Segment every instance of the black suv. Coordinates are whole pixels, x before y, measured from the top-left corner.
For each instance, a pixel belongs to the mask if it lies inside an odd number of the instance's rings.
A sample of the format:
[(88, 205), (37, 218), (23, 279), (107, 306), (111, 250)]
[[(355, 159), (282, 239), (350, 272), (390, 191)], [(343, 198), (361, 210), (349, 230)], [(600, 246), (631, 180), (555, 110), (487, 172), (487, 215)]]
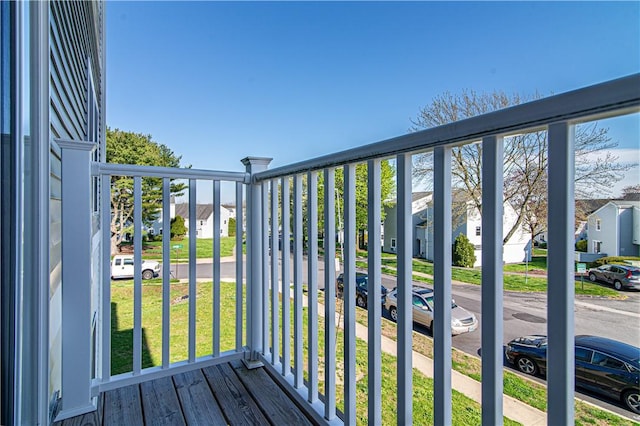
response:
[[(575, 337), (575, 381), (577, 386), (620, 400), (634, 413), (640, 414), (640, 348), (625, 343), (602, 337), (586, 335), (581, 335)], [(533, 375), (546, 373), (546, 360), (547, 336), (533, 335), (516, 338), (507, 344), (505, 353), (508, 361), (513, 364), (522, 372)]]
[[(367, 308), (367, 298), (368, 292), (367, 288), (368, 284), (368, 275), (365, 273), (356, 272), (356, 305), (362, 308)], [(344, 291), (343, 274), (341, 274), (337, 277), (336, 284), (336, 296), (342, 299)], [(387, 288), (381, 285), (381, 304), (384, 305), (387, 292), (388, 292)]]

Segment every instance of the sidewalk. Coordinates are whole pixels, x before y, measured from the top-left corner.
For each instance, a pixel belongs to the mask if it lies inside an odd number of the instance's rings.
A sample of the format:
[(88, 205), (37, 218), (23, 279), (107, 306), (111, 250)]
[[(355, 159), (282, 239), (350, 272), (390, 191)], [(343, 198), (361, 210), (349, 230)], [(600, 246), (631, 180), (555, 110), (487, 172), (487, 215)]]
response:
[[(539, 426), (547, 424), (546, 413), (541, 411), (511, 397), (503, 394), (503, 416), (527, 426)], [(453, 389), (481, 404), (481, 383), (452, 369), (451, 381)], [(433, 360), (415, 351), (412, 351), (413, 368), (419, 371), (429, 378), (433, 378)], [(397, 357), (397, 343), (388, 337), (381, 336), (381, 348), (384, 352)], [(356, 322), (356, 336), (364, 341), (368, 341), (368, 328)], [(318, 303), (318, 310), (319, 316), (324, 316), (324, 306)], [(341, 320), (338, 313), (336, 313), (336, 324), (340, 325)]]

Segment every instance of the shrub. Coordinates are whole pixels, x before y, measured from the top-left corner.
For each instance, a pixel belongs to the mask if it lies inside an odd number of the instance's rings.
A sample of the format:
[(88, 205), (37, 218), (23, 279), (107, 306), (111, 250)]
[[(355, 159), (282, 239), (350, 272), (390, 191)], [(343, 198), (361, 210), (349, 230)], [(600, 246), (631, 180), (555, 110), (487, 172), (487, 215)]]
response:
[(625, 261), (628, 260), (640, 261), (640, 257), (630, 256), (609, 256), (607, 257), (603, 257), (598, 259), (593, 262), (596, 266), (601, 266), (607, 264), (625, 264)]
[(228, 222), (228, 236), (231, 237), (236, 235), (236, 219), (234, 218), (230, 218)]
[(187, 232), (187, 227), (186, 229), (184, 218), (176, 214), (176, 218), (171, 219), (171, 238), (182, 239)]
[(576, 250), (582, 252), (587, 252), (588, 245), (588, 241), (586, 240), (579, 240), (575, 245)]
[(463, 234), (459, 234), (456, 238), (453, 246), (453, 250), (452, 259), (455, 266), (467, 267), (469, 268), (473, 267), (476, 260), (474, 249), (474, 245), (470, 243), (469, 239)]
[(547, 248), (547, 244), (546, 242), (542, 242), (538, 244), (538, 248), (542, 249), (546, 249)]

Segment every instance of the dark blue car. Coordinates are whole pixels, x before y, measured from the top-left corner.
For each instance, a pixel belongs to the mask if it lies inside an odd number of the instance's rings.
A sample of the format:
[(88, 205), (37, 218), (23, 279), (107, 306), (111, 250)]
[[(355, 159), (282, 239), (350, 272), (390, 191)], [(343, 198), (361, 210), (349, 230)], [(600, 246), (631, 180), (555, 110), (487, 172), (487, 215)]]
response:
[[(368, 275), (365, 273), (356, 272), (356, 305), (362, 308), (367, 308), (368, 292)], [(341, 274), (337, 277), (336, 284), (336, 295), (339, 299), (343, 297), (344, 289), (343, 274)], [(388, 292), (387, 288), (381, 285), (381, 304), (384, 305), (387, 292)]]
[[(620, 400), (634, 413), (640, 414), (640, 348), (625, 343), (602, 337), (586, 335), (581, 335), (575, 337), (575, 381), (577, 386)], [(546, 375), (546, 365), (547, 337), (542, 335), (532, 335), (516, 338), (507, 344), (505, 353), (508, 361), (515, 365), (517, 369), (524, 373), (534, 375)]]

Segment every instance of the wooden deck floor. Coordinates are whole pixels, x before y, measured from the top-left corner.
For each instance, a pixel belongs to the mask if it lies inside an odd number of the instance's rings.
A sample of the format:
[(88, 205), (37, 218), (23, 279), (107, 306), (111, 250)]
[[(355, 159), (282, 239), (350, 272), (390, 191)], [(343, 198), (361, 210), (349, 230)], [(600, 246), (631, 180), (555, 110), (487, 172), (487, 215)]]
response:
[(263, 368), (247, 370), (240, 360), (125, 387), (103, 393), (100, 398), (98, 411), (53, 424), (57, 426), (122, 425), (301, 425), (314, 424), (291, 400), (288, 396), (273, 380)]

